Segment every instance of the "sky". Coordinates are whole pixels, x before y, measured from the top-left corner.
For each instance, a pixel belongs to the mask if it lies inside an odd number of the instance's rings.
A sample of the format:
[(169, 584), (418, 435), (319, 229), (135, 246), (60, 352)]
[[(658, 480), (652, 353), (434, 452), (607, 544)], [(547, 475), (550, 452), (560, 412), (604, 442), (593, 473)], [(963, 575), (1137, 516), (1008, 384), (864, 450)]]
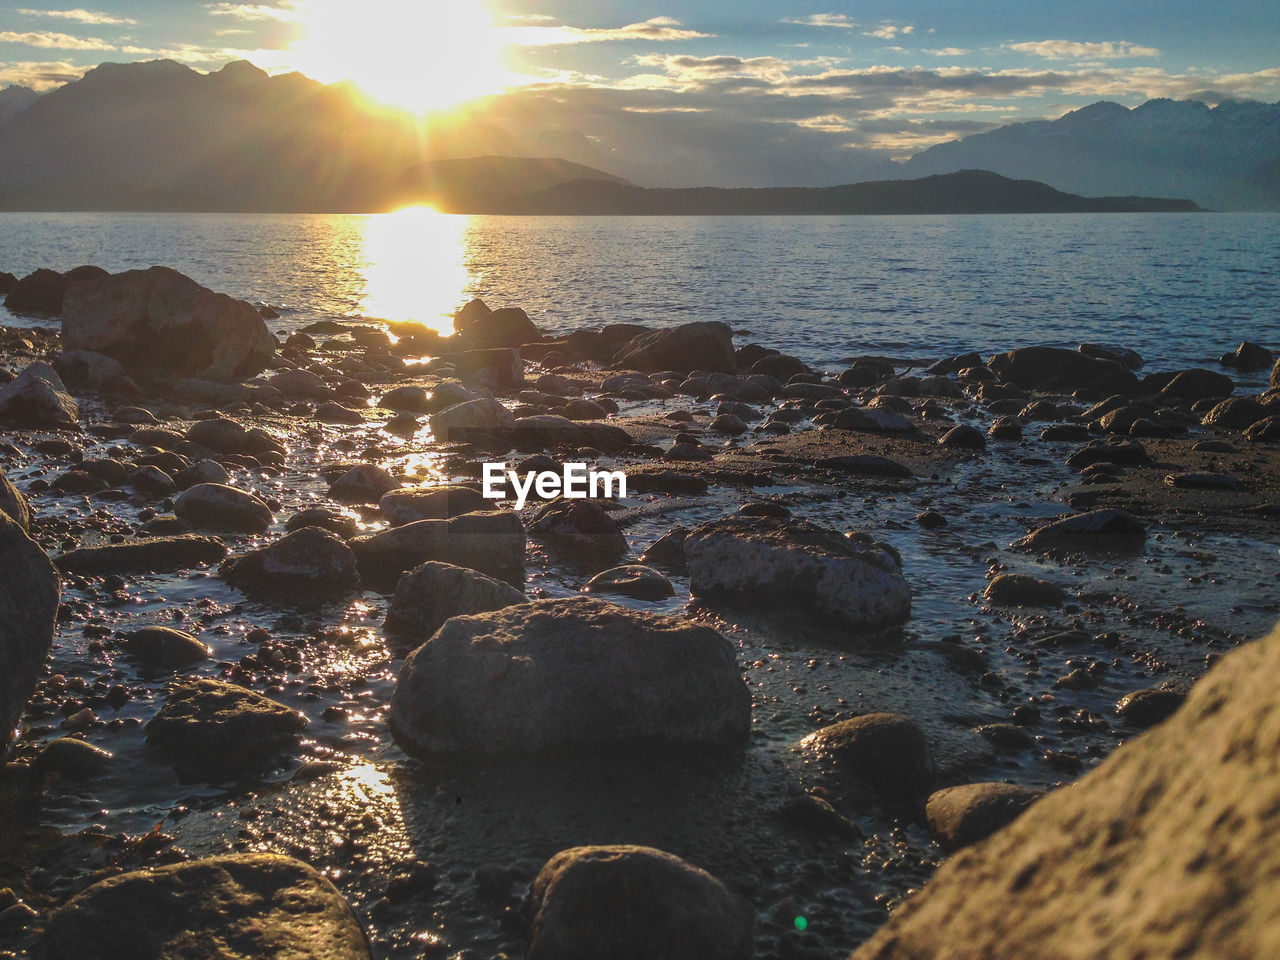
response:
[(668, 167), (674, 156), (694, 175), (703, 168), (727, 185), (783, 178), (833, 182), (942, 142), (1016, 121), (1054, 117), (1104, 98), (1133, 107), (1150, 98), (1280, 100), (1280, 4), (1272, 0), (1121, 0), (1051, 3), (1040, 0), (841, 2), (834, 0), (705, 0), (695, 5), (653, 0), (265, 0), (250, 3), (101, 0), (86, 8), (40, 7), (0, 0), (0, 87), (18, 83), (46, 92), (100, 63), (169, 58), (206, 72), (245, 58), (274, 74), (296, 70), (328, 83), (348, 79), (379, 99), (421, 112), (465, 104), (484, 120), (518, 125), (526, 142), (576, 143), (575, 156), (626, 166), (623, 175)]

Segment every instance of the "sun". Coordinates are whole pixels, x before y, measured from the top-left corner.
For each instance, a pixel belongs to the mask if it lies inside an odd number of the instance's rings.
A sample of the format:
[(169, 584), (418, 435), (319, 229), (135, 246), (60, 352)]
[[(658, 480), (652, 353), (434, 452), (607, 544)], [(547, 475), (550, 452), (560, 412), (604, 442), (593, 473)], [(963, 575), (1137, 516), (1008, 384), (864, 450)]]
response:
[(423, 0), (364, 0), (357, 4), (342, 0), (300, 0), (296, 7), (303, 34), (291, 50), (297, 70), (323, 82), (349, 80), (376, 100), (420, 113), (445, 109), (480, 96), (501, 92), (510, 76), (502, 63), (499, 34), (482, 0), (446, 0), (440, 3)]

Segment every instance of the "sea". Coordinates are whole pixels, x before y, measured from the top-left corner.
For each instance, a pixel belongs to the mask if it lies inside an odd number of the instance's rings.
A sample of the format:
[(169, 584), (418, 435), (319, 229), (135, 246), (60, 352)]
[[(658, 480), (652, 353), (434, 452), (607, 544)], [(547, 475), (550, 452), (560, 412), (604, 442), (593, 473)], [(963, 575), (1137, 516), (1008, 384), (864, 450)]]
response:
[[(1095, 214), (946, 216), (528, 217), (443, 215), (422, 207), (387, 214), (321, 215), (127, 213), (0, 213), (0, 269), (21, 275), (42, 266), (62, 271), (87, 262), (115, 271), (167, 264), (213, 289), (279, 310), (273, 329), (287, 333), (320, 319), (416, 321), (448, 332), (453, 311), (474, 296), (494, 307), (520, 306), (548, 333), (622, 321), (664, 325), (697, 320), (722, 320), (735, 328), (738, 343), (760, 342), (820, 365), (863, 353), (922, 360), (972, 350), (987, 353), (1022, 345), (1094, 342), (1135, 348), (1156, 369), (1209, 363), (1247, 338), (1280, 347), (1280, 214)], [(0, 324), (40, 323), (14, 317), (0, 308)]]

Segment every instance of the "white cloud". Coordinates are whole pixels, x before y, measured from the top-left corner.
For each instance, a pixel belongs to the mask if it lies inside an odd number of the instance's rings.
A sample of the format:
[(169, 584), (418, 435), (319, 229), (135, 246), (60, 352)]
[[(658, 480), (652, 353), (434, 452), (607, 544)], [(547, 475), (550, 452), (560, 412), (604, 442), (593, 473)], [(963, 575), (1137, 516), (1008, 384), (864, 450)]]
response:
[(82, 9), (60, 10), (42, 10), (21, 8), (14, 11), (21, 15), (33, 17), (45, 17), (68, 20), (84, 24), (97, 25), (129, 25), (138, 23), (136, 19), (119, 17), (107, 13)]
[(1160, 50), (1150, 47), (1140, 46), (1126, 41), (1110, 42), (1084, 42), (1060, 40), (1046, 40), (1042, 41), (1011, 43), (1005, 44), (1005, 48), (1016, 52), (1029, 54), (1049, 59), (1097, 59), (1154, 58), (1160, 56)]
[(97, 38), (79, 38), (67, 34), (51, 32), (30, 32), (22, 33), (7, 31), (0, 33), (0, 42), (22, 44), (29, 46), (52, 49), (109, 51), (115, 49), (114, 45)]
[(685, 28), (678, 20), (663, 16), (617, 28), (582, 28), (560, 25), (555, 26), (535, 25), (498, 28), (505, 44), (521, 46), (548, 46), (594, 42), (645, 40), (661, 42), (713, 37), (712, 35)]
[(800, 18), (785, 18), (780, 22), (792, 24), (808, 26), (847, 29), (854, 29), (858, 25), (845, 14), (829, 13), (819, 13)]
[(12, 84), (29, 87), (39, 92), (44, 92), (78, 79), (90, 68), (71, 64), (65, 61), (41, 62), (28, 62), (0, 63), (0, 87)]
[(874, 29), (867, 31), (862, 31), (864, 36), (874, 37), (887, 40), (893, 40), (900, 36), (911, 35), (914, 31), (914, 25), (908, 25), (902, 26), (886, 23)]
[(294, 22), (301, 21), (304, 15), (295, 2), (287, 2), (280, 6), (265, 4), (218, 2), (206, 4), (205, 7), (209, 14), (215, 16), (225, 16), (247, 21), (271, 21)]
[(968, 54), (972, 51), (964, 48), (952, 47), (945, 47), (936, 49), (925, 49), (921, 52), (932, 56), (945, 57), (950, 57), (963, 56)]

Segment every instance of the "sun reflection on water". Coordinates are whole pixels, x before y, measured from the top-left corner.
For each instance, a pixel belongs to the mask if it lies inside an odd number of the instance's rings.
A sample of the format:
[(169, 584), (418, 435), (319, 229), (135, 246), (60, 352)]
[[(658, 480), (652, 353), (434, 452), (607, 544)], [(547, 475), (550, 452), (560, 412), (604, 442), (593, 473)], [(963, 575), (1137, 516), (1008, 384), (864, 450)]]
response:
[(386, 214), (371, 215), (366, 219), (364, 241), (364, 273), (366, 285), (362, 312), (371, 317), (393, 322), (416, 322), (446, 335), (453, 333), (453, 313), (468, 299), (466, 292), (473, 287), (476, 279), (468, 270), (465, 253), (470, 216), (442, 214), (429, 207), (417, 206)]

